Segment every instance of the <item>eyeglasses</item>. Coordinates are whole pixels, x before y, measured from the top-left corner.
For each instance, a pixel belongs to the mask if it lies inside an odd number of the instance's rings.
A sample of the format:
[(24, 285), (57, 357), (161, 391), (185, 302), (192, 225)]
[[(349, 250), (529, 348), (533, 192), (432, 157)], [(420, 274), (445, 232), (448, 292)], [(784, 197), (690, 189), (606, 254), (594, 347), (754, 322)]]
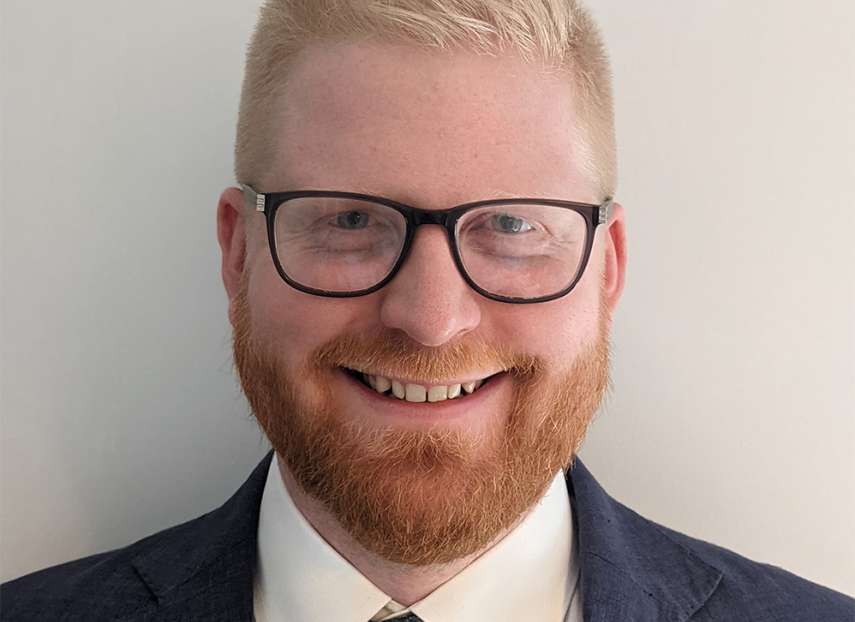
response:
[(596, 227), (609, 221), (613, 200), (609, 199), (599, 205), (560, 200), (533, 198), (494, 199), (471, 202), (443, 210), (422, 210), (379, 196), (347, 192), (316, 190), (262, 193), (240, 183), (246, 202), (265, 215), (270, 251), (277, 271), (287, 284), (305, 293), (329, 297), (355, 297), (375, 292), (392, 280), (406, 259), (419, 225), (439, 225), (445, 229), (454, 260), (462, 277), (477, 293), (496, 301), (521, 304), (551, 301), (569, 293), (581, 278), (590, 257)]

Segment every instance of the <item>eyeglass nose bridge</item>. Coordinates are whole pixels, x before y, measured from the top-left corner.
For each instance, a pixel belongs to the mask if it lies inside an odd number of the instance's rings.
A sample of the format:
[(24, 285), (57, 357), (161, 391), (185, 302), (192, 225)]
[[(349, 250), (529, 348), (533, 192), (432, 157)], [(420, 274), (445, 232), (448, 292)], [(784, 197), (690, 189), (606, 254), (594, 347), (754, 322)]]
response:
[(429, 210), (414, 208), (411, 213), (412, 223), (414, 227), (428, 224), (439, 225), (448, 230), (451, 210)]
[(458, 269), (465, 280), (469, 280), (462, 265), (457, 248), (453, 229), (457, 219), (454, 209), (436, 210), (431, 210), (409, 207), (406, 217), (408, 222), (406, 238), (404, 244), (404, 248), (394, 272), (397, 273), (404, 263), (408, 260), (418, 228), (423, 225), (435, 225), (443, 228), (454, 261)]
[(454, 208), (439, 210), (431, 210), (409, 206), (405, 217), (408, 222), (406, 236), (403, 250), (395, 266), (383, 284), (393, 279), (410, 259), (414, 245), (416, 234), (421, 225), (436, 225), (443, 229), (452, 258), (458, 273), (462, 279), (477, 291), (482, 291), (468, 274), (463, 265), (457, 243), (454, 229), (460, 215), (460, 208)]

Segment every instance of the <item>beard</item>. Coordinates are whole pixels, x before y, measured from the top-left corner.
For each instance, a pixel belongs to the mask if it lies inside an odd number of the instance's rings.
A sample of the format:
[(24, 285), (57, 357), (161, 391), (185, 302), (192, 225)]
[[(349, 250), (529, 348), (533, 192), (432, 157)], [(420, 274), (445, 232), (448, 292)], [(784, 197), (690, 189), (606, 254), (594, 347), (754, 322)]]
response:
[[(391, 562), (420, 566), (446, 563), (483, 550), (513, 526), (544, 493), (558, 471), (569, 466), (583, 441), (609, 382), (608, 309), (601, 294), (598, 335), (577, 358), (569, 370), (552, 377), (543, 359), (465, 337), (449, 345), (429, 348), (417, 344), (400, 331), (386, 331), (374, 335), (350, 334), (337, 337), (311, 353), (298, 369), (289, 369), (271, 348), (254, 337), (245, 280), (234, 301), (233, 324), (234, 359), (243, 389), (257, 421), (298, 485), (323, 505), (356, 542), (369, 551)], [(347, 408), (329, 388), (340, 367), (363, 369), (393, 377), (410, 377), (439, 380), (464, 376), (473, 369), (505, 369), (513, 386), (513, 396), (508, 413), (490, 413), (502, 424), (480, 433), (436, 425), (419, 431), (369, 425), (347, 414)]]

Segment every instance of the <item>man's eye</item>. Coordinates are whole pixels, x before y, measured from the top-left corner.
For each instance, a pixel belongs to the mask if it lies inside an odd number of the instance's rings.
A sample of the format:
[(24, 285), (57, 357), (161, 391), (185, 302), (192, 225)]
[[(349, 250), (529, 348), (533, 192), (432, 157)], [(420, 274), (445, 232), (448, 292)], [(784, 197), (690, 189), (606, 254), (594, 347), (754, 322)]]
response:
[(533, 228), (526, 220), (509, 214), (494, 214), (491, 219), (491, 224), (494, 229), (501, 233), (524, 233), (532, 230)]
[(348, 230), (356, 230), (365, 228), (368, 225), (369, 217), (367, 213), (356, 211), (350, 211), (337, 214), (333, 220), (334, 225), (337, 227)]

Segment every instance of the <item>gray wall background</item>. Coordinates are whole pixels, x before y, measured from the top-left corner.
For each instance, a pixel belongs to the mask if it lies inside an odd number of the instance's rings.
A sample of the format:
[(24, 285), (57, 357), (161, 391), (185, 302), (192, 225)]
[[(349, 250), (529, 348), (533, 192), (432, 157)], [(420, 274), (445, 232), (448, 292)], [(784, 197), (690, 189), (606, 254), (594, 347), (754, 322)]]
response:
[[(855, 4), (847, 0), (690, 2), (591, 0), (611, 48), (615, 72), (621, 173), (619, 199), (627, 206), (630, 248), (628, 282), (614, 333), (614, 387), (581, 455), (610, 493), (654, 520), (855, 595), (855, 381), (854, 208)], [(256, 16), (257, 0), (227, 3), (107, 0), (79, 2), (2, 0), (2, 188), (2, 333), (2, 438), (0, 442), (0, 580), (130, 542), (218, 506), (239, 486), (268, 446), (249, 415), (231, 371), (230, 336), (215, 237), (215, 206), (219, 191), (232, 182), (231, 154), (244, 51)]]

